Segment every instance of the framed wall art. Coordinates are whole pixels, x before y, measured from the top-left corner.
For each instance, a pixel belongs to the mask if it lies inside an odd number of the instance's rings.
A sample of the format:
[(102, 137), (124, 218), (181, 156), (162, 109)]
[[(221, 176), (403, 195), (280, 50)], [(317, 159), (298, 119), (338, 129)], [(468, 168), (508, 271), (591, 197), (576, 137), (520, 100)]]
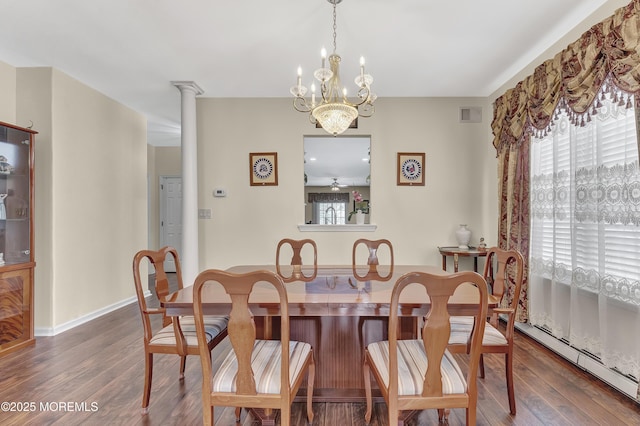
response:
[(425, 186), (424, 171), (425, 153), (412, 153), (398, 152), (397, 157), (398, 160), (397, 165), (397, 185), (418, 186)]
[(369, 200), (363, 200), (360, 202), (356, 202), (354, 199), (353, 204), (353, 210), (354, 212), (359, 210), (363, 212), (361, 213), (369, 214)]
[(249, 153), (250, 169), (250, 186), (278, 186), (277, 163), (277, 152), (268, 152), (266, 153)]

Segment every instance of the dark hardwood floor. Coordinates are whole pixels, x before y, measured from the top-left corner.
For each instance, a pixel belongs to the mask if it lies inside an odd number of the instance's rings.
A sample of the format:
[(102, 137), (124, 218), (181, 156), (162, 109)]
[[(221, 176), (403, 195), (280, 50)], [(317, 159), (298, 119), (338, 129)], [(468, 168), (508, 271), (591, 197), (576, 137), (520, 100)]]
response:
[[(0, 425), (194, 425), (202, 423), (200, 394), (201, 376), (199, 360), (195, 357), (188, 358), (185, 381), (178, 381), (179, 358), (175, 356), (155, 355), (154, 376), (149, 414), (141, 417), (140, 410), (144, 366), (143, 361), (142, 329), (137, 304), (132, 304), (54, 337), (38, 337), (36, 345), (0, 358), (0, 402), (7, 403), (0, 406)], [(518, 413), (514, 416), (509, 415), (502, 356), (485, 356), (486, 379), (479, 379), (478, 425), (640, 425), (640, 406), (592, 376), (570, 364), (524, 335), (518, 333), (516, 337), (515, 360), (515, 385)], [(364, 403), (314, 403), (314, 426), (364, 425)], [(216, 425), (234, 424), (233, 408), (216, 408)], [(304, 403), (294, 403), (292, 425), (306, 425), (306, 419)], [(387, 425), (385, 403), (377, 403), (371, 426)], [(420, 425), (437, 424), (437, 413), (432, 410), (420, 413), (412, 423)], [(450, 416), (449, 425), (465, 424), (464, 410), (453, 409)], [(254, 425), (252, 417), (243, 409), (241, 425)], [(220, 347), (213, 351), (214, 365), (222, 351)], [(464, 355), (459, 360), (464, 364)]]

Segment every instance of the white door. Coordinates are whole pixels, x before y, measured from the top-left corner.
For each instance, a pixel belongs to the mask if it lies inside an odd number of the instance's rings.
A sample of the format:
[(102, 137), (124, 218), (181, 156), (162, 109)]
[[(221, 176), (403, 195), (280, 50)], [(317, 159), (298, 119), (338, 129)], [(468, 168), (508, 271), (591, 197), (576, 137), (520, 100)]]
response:
[[(182, 229), (182, 178), (173, 176), (160, 176), (160, 245), (163, 246), (169, 245), (175, 248), (180, 255), (181, 251)], [(175, 266), (172, 257), (170, 261), (166, 261), (164, 266), (167, 272), (175, 272)]]

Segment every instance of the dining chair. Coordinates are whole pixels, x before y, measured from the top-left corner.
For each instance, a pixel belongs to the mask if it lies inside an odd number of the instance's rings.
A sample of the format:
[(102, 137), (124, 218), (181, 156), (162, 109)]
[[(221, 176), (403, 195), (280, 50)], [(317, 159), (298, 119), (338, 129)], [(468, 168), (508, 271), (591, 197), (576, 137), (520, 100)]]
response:
[[(474, 425), (476, 420), (477, 390), (476, 378), (480, 355), (481, 338), (487, 313), (488, 291), (486, 282), (482, 276), (476, 272), (466, 271), (448, 275), (414, 272), (406, 273), (396, 281), (391, 294), (388, 334), (389, 340), (370, 343), (365, 350), (364, 372), (366, 403), (365, 422), (369, 424), (372, 412), (371, 374), (373, 375), (388, 406), (388, 425), (405, 424), (398, 416), (402, 411), (411, 410), (437, 409), (441, 421), (446, 408), (466, 408), (466, 425)], [(451, 353), (447, 349), (450, 332), (448, 300), (460, 285), (475, 285), (478, 296), (477, 310), (473, 316), (480, 319), (472, 334), (470, 345), (470, 356), (466, 377)], [(421, 331), (421, 339), (398, 340), (398, 318), (401, 293), (409, 286), (415, 284), (423, 287), (427, 292), (412, 293), (411, 303), (420, 303), (417, 296), (424, 298), (423, 303), (430, 301), (430, 308)]]
[[(352, 249), (352, 273), (356, 281), (362, 282), (371, 280), (384, 281), (390, 280), (393, 275), (394, 260), (393, 247), (391, 242), (386, 239), (373, 240), (365, 239), (359, 239), (354, 242)], [(388, 324), (388, 318), (379, 316), (360, 316), (358, 322), (358, 334), (360, 345), (363, 348), (364, 340), (364, 323), (373, 321), (380, 322), (380, 327), (385, 328)], [(386, 257), (389, 259), (389, 270), (388, 274), (381, 276), (378, 270), (380, 263), (378, 255), (378, 251), (381, 246), (387, 251)], [(363, 275), (358, 273), (358, 267), (364, 264), (368, 266), (367, 272)], [(366, 262), (363, 262), (365, 250), (362, 248), (366, 248)]]
[[(489, 298), (499, 306), (494, 308), (490, 320), (485, 326), (482, 342), (479, 367), (480, 377), (485, 378), (484, 359), (484, 353), (500, 353), (505, 355), (505, 372), (510, 410), (510, 414), (516, 415), (513, 375), (513, 363), (514, 331), (516, 314), (521, 291), (524, 271), (524, 261), (522, 256), (517, 250), (504, 250), (495, 247), (488, 249), (484, 270), (484, 277), (493, 289)], [(455, 316), (450, 319), (452, 332), (449, 344), (449, 351), (456, 353), (465, 353), (469, 351), (468, 344), (473, 326), (473, 317), (461, 316)], [(498, 317), (501, 313), (506, 315), (506, 324), (504, 332), (500, 331), (498, 324)]]
[[(171, 259), (175, 264), (176, 272), (177, 288), (182, 289), (183, 285), (180, 261), (177, 251), (172, 247), (166, 246), (156, 251), (152, 250), (142, 250), (135, 254), (133, 261), (133, 273), (137, 299), (143, 323), (145, 360), (145, 374), (142, 403), (142, 414), (148, 414), (152, 379), (154, 354), (172, 354), (181, 356), (179, 375), (180, 380), (184, 379), (184, 374), (187, 355), (199, 355), (194, 316), (185, 316), (178, 318), (169, 317), (163, 308), (148, 307), (143, 288), (140, 272), (142, 262), (147, 259), (152, 267), (154, 274), (153, 287), (159, 301), (164, 300), (170, 294), (169, 281), (164, 265), (165, 261)], [(212, 316), (206, 316), (207, 347), (210, 352), (227, 334), (228, 317)], [(151, 318), (151, 316), (161, 316), (162, 320), (161, 328), (157, 326), (155, 333)]]
[[(388, 281), (393, 276), (394, 256), (392, 243), (386, 239), (373, 240), (365, 239), (359, 239), (354, 242), (352, 250), (352, 268), (354, 277), (358, 280), (364, 281), (373, 279), (380, 281)], [(380, 275), (378, 270), (379, 262), (378, 251), (382, 245), (387, 247), (390, 260), (390, 271), (384, 276)], [(365, 245), (368, 253), (366, 264), (369, 268), (365, 275), (360, 275), (357, 270), (358, 262), (358, 254), (363, 251), (358, 249), (360, 245)]]
[[(256, 271), (238, 274), (212, 269), (201, 272), (196, 278), (193, 292), (196, 327), (203, 377), (202, 390), (203, 424), (214, 425), (214, 406), (228, 406), (265, 409), (270, 420), (274, 420), (273, 409), (280, 409), (280, 424), (286, 426), (290, 424), (291, 404), (306, 375), (307, 381), (307, 414), (309, 425), (313, 420), (312, 400), (315, 375), (315, 364), (311, 344), (290, 340), (288, 301), (285, 284), (280, 276), (270, 271)], [(231, 348), (218, 369), (214, 373), (207, 343), (205, 325), (203, 321), (202, 293), (206, 286), (213, 286), (215, 281), (223, 287), (231, 299), (229, 326), (229, 337)], [(249, 298), (257, 283), (269, 283), (278, 293), (281, 320), (280, 340), (262, 340), (256, 338), (256, 327), (249, 305)]]
[[(316, 278), (318, 269), (317, 262), (317, 246), (314, 240), (308, 239), (297, 240), (285, 238), (279, 241), (276, 251), (276, 270), (278, 275), (282, 278), (285, 283), (296, 281), (312, 281)], [(305, 275), (303, 271), (303, 250), (306, 251), (305, 246), (309, 246), (313, 253), (313, 273), (310, 275)], [(285, 275), (282, 270), (280, 260), (281, 252), (284, 252), (285, 247), (289, 247), (292, 253), (290, 264), (292, 266), (292, 270), (291, 274)]]

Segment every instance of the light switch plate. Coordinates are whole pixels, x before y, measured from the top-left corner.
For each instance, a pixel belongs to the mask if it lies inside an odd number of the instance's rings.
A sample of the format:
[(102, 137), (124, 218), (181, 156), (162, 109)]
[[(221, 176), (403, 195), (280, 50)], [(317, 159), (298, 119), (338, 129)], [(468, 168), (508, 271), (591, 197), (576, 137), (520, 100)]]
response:
[(201, 219), (211, 219), (211, 209), (199, 209), (198, 212), (198, 218)]

